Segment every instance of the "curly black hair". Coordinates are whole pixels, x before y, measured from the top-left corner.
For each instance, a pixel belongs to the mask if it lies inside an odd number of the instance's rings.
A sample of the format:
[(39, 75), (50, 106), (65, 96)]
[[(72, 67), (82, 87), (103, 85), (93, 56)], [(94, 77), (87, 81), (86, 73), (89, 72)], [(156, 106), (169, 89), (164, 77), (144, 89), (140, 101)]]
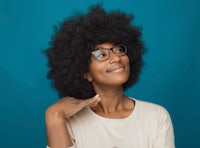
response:
[(71, 96), (80, 99), (84, 99), (89, 98), (95, 95), (95, 93), (91, 83), (86, 80), (84, 76), (89, 70), (91, 52), (97, 44), (106, 43), (114, 43), (112, 44), (122, 43), (127, 45), (128, 52), (127, 54), (129, 58), (130, 66), (130, 75), (128, 80), (123, 86), (124, 90), (129, 87), (136, 83), (143, 64), (142, 56), (144, 52), (144, 45), (141, 39), (141, 32), (140, 28), (134, 25), (130, 24), (134, 17), (133, 15), (122, 12), (118, 10), (109, 12), (105, 11), (100, 4), (90, 7), (89, 12), (85, 14), (80, 13), (76, 14), (69, 18), (63, 21), (63, 22), (55, 32), (50, 43), (50, 47), (44, 51), (48, 58), (48, 65), (50, 69), (48, 73), (48, 78), (52, 80), (53, 87), (56, 88), (60, 97)]

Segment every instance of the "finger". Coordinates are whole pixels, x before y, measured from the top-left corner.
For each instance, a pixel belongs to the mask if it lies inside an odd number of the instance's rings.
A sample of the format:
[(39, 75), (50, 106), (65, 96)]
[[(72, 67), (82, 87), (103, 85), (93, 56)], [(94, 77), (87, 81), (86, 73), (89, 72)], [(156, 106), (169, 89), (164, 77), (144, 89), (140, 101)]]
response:
[(94, 107), (100, 102), (94, 102), (96, 103), (89, 104), (87, 107)]
[(89, 99), (85, 100), (84, 99), (83, 105), (84, 107), (88, 107), (96, 105), (101, 101), (101, 99), (98, 94), (93, 97)]

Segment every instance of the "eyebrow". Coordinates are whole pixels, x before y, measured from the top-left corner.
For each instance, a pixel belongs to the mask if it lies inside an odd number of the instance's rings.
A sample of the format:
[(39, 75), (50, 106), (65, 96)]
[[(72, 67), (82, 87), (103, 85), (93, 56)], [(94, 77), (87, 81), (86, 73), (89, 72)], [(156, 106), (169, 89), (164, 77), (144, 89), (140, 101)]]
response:
[(104, 47), (100, 46), (95, 48), (96, 49), (102, 48), (105, 49), (111, 49), (115, 47), (116, 46), (113, 46), (109, 48), (110, 47)]

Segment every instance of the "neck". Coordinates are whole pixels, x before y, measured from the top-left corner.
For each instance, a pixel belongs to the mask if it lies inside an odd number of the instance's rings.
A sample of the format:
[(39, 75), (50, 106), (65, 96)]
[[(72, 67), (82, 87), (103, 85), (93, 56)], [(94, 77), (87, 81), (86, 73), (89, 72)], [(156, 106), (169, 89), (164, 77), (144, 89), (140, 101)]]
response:
[(121, 86), (119, 87), (94, 87), (96, 92), (96, 93), (100, 95), (101, 101), (98, 105), (92, 108), (95, 112), (100, 112), (104, 114), (111, 114), (116, 111), (122, 109), (125, 103), (125, 100), (127, 100), (123, 93), (123, 87)]

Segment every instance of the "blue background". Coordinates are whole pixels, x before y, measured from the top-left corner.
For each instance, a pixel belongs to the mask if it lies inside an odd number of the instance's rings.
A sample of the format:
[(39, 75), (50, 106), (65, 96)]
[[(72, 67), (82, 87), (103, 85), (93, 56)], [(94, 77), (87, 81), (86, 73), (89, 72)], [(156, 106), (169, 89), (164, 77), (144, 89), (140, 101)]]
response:
[(103, 6), (108, 10), (119, 9), (126, 12), (135, 14), (135, 24), (143, 27), (143, 39), (149, 51), (146, 53), (144, 58), (146, 63), (142, 72), (139, 83), (127, 91), (127, 95), (140, 99), (157, 103), (166, 107), (171, 115), (175, 131), (176, 143), (176, 148), (195, 148), (200, 147), (200, 77), (200, 36), (200, 1), (196, 0), (117, 0), (83, 0), (36, 0), (32, 1), (22, 0), (0, 0), (0, 120), (0, 148), (6, 148), (17, 147), (40, 148), (45, 147), (46, 143), (44, 116), (44, 112), (47, 107), (59, 99), (56, 93), (50, 86), (50, 82), (46, 78), (46, 74), (48, 70), (46, 66), (47, 60), (42, 51), (48, 47), (53, 31), (53, 26), (58, 24), (75, 11), (81, 11), (85, 12), (89, 6), (98, 2), (103, 2)]

